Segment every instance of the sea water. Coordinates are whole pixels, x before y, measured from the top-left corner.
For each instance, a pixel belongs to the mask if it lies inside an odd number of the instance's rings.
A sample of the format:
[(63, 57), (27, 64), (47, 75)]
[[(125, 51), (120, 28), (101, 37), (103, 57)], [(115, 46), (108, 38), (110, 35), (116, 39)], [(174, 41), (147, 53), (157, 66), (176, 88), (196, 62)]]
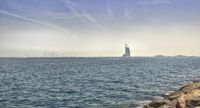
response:
[(200, 80), (200, 58), (196, 57), (144, 57), (122, 58), (112, 58), (106, 57), (108, 58), (0, 58), (0, 107), (3, 108), (114, 108), (118, 108), (127, 103), (131, 102), (133, 108), (139, 107), (145, 102), (162, 96), (169, 91), (177, 89), (181, 85), (196, 80)]

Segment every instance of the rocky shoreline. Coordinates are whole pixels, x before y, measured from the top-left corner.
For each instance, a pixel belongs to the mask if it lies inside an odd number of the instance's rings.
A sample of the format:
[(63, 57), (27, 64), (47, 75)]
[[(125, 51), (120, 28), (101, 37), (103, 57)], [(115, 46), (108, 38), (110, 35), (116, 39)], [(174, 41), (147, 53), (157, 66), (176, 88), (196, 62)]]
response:
[(189, 84), (183, 86), (178, 90), (173, 92), (166, 96), (166, 98), (154, 101), (151, 102), (143, 106), (143, 108), (200, 108), (200, 81), (197, 81), (193, 82)]

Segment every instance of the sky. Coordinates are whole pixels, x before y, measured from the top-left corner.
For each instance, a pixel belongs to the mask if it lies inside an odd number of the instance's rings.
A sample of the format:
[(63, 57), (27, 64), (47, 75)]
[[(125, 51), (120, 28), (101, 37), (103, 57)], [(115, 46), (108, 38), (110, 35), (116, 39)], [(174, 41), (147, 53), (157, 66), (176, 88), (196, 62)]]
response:
[(9, 57), (48, 56), (70, 56), (81, 57), (79, 56), (88, 57), (93, 56), (97, 57), (102, 56), (121, 56), (124, 52), (124, 45), (127, 43), (131, 50), (131, 56), (143, 56), (166, 55), (172, 56), (177, 55), (200, 56), (200, 0), (0, 0), (0, 57)]

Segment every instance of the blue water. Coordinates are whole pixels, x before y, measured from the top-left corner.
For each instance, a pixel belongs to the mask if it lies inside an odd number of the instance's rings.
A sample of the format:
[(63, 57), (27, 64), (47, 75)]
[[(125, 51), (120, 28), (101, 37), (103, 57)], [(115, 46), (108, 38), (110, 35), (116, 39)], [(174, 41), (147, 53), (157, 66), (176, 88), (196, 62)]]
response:
[(110, 108), (119, 106), (131, 101), (133, 103), (132, 107), (135, 108), (142, 104), (142, 102), (153, 99), (156, 97), (161, 96), (168, 91), (177, 89), (181, 85), (196, 80), (200, 80), (200, 58), (194, 57), (177, 58), (173, 57), (160, 58), (152, 57), (147, 58), (141, 57), (136, 58), (126, 58), (128, 59), (120, 58), (0, 58), (0, 107), (3, 108)]

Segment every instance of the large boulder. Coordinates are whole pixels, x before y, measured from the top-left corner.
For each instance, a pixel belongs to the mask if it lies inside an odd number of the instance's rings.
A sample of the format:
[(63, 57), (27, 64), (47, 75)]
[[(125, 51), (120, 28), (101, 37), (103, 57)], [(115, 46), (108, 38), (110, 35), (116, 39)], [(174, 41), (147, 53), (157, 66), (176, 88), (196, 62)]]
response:
[(193, 82), (193, 83), (185, 85), (186, 86), (183, 86), (178, 90), (170, 94), (167, 98), (162, 100), (162, 99), (158, 101), (154, 101), (144, 106), (144, 108), (200, 108), (200, 82)]
[(200, 82), (193, 82), (193, 83), (185, 85), (186, 86), (183, 86), (178, 90), (170, 94), (168, 97), (169, 100), (176, 99), (183, 93), (186, 94), (191, 91), (197, 89), (199, 89), (200, 87)]

